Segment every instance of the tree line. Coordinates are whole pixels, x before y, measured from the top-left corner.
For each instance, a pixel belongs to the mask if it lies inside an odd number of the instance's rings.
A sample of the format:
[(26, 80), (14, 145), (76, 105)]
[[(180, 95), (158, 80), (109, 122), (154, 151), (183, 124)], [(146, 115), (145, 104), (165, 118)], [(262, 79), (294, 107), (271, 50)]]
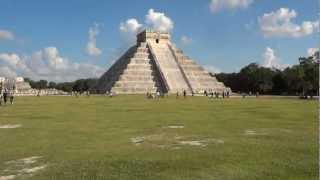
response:
[(70, 92), (75, 91), (82, 92), (89, 91), (91, 87), (92, 87), (96, 84), (98, 80), (97, 78), (79, 79), (75, 81), (71, 82), (63, 82), (59, 83), (53, 82), (49, 82), (46, 80), (44, 80), (34, 81), (29, 78), (25, 78), (25, 81), (30, 83), (31, 88), (32, 88), (40, 90), (43, 89), (52, 88), (65, 91), (66, 92)]
[(313, 96), (319, 94), (319, 51), (314, 56), (308, 57), (299, 57), (299, 64), (288, 67), (282, 70), (279, 69), (262, 67), (255, 63), (252, 63), (244, 67), (237, 73), (220, 73), (215, 75), (218, 80), (222, 82), (227, 86), (231, 88), (233, 92), (244, 93), (258, 93), (262, 94), (283, 95), (288, 95)]

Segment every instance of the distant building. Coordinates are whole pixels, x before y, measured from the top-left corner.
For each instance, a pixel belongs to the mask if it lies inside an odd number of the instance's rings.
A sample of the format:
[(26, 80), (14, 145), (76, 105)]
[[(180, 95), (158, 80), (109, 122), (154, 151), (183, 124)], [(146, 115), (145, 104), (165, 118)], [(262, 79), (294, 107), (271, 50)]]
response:
[(1, 83), (5, 82), (6, 78), (4, 77), (0, 77), (0, 83)]
[(28, 90), (32, 89), (29, 83), (24, 81), (24, 78), (22, 77), (19, 77), (15, 78), (15, 85), (14, 90), (15, 88), (16, 92), (21, 92), (30, 91)]
[(6, 90), (13, 92), (14, 92), (15, 96), (24, 96), (49, 95), (67, 95), (69, 94), (65, 92), (60, 90), (54, 89), (44, 89), (40, 90), (31, 88), (29, 82), (25, 82), (23, 77), (9, 78), (4, 77), (0, 77), (0, 92)]
[(1, 85), (0, 84), (1, 89), (13, 90), (16, 92), (14, 93), (19, 93), (31, 90), (32, 89), (29, 83), (24, 81), (24, 79), (23, 77), (9, 78), (4, 77), (0, 77), (0, 81)]

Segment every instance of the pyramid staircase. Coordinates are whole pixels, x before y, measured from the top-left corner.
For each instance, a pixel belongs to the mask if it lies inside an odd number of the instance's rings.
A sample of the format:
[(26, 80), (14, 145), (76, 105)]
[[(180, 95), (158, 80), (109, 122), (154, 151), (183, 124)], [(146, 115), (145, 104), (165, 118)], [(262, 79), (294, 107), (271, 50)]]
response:
[(108, 92), (115, 92), (121, 94), (139, 94), (149, 92), (154, 93), (163, 89), (160, 81), (158, 77), (157, 72), (155, 65), (151, 62), (149, 51), (147, 47), (147, 43), (141, 43), (139, 46), (135, 46), (129, 49), (127, 53), (118, 60), (100, 79), (96, 88), (100, 93)]

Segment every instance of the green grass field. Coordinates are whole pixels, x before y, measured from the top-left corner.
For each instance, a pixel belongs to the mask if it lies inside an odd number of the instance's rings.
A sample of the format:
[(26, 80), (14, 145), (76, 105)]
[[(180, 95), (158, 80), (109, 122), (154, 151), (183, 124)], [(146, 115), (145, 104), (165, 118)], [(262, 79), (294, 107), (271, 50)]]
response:
[[(133, 180), (230, 180), (318, 180), (318, 106), (316, 101), (285, 99), (228, 99), (210, 100), (204, 97), (192, 97), (176, 99), (174, 97), (157, 100), (148, 100), (141, 96), (93, 97), (17, 97), (15, 105), (0, 106), (0, 125), (21, 125), (21, 127), (0, 129), (0, 179), (29, 179), (36, 180), (43, 179), (82, 180), (105, 179), (116, 180), (120, 179)], [(32, 162), (20, 159), (34, 156), (41, 156)]]

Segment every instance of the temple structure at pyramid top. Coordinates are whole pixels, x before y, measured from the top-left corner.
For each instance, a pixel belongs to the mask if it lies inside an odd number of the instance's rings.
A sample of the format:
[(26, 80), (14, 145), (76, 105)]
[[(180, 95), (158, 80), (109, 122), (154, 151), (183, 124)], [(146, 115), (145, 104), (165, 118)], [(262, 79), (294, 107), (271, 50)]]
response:
[(126, 51), (109, 69), (108, 71), (101, 76), (94, 90), (99, 93), (113, 92), (119, 94), (136, 94), (161, 92), (164, 93), (172, 93), (181, 92), (185, 90), (190, 93), (200, 93), (212, 91), (216, 92), (231, 91), (230, 88), (225, 87), (223, 83), (216, 81), (218, 80), (202, 67), (196, 64), (192, 59), (185, 55), (184, 55), (182, 50), (176, 48), (171, 41), (170, 34), (171, 33), (154, 31), (149, 29), (142, 32), (137, 35), (137, 43)]

